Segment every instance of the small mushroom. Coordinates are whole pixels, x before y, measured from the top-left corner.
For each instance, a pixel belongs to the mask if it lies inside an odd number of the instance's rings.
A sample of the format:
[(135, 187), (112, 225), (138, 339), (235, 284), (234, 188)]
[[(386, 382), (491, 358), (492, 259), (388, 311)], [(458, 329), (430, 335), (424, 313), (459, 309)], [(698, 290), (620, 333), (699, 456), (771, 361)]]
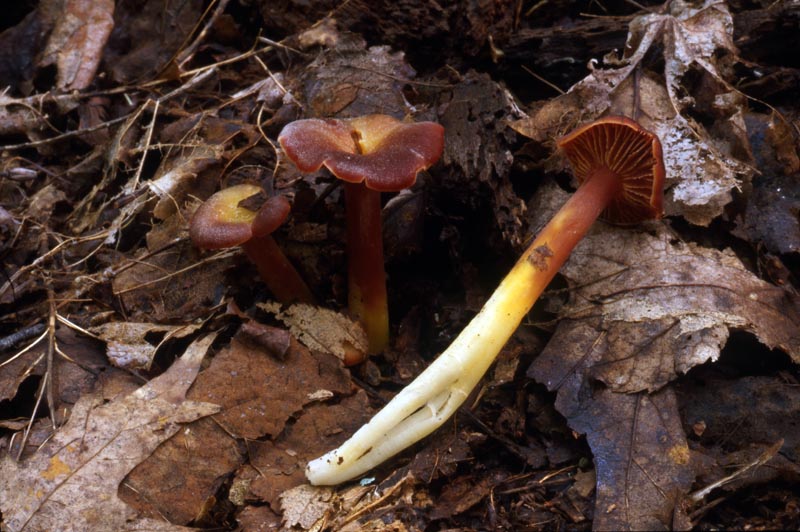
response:
[(285, 126), (278, 138), (285, 153), (302, 172), (318, 171), (324, 165), (335, 176), (344, 181), (348, 266), (348, 303), (350, 311), (363, 325), (367, 334), (370, 354), (380, 352), (387, 346), (389, 337), (389, 324), (382, 235), (380, 192), (398, 191), (413, 186), (418, 173), (434, 164), (442, 154), (444, 142), (444, 129), (438, 124), (430, 122), (406, 123), (389, 116), (376, 114), (352, 119), (308, 119), (295, 121)]
[(189, 229), (190, 238), (196, 246), (206, 249), (219, 249), (240, 246), (257, 268), (262, 279), (277, 299), (284, 303), (313, 303), (314, 298), (306, 284), (281, 250), (271, 235), (287, 218), (290, 208), (288, 200), (282, 196), (269, 197), (256, 213), (242, 205), (244, 201), (263, 192), (257, 185), (243, 184), (224, 189), (214, 194), (195, 211)]
[(558, 146), (570, 161), (576, 176), (582, 183), (578, 189), (533, 241), (479, 312), (445, 351), (426, 369), (340, 447), (310, 462), (305, 470), (309, 481), (316, 485), (334, 485), (358, 476), (426, 436), (443, 424), (466, 399), (529, 310), (566, 260), (573, 248), (602, 212), (613, 222), (631, 223), (661, 216), (665, 172), (659, 139), (632, 120), (622, 117), (608, 117), (582, 127), (558, 141)]

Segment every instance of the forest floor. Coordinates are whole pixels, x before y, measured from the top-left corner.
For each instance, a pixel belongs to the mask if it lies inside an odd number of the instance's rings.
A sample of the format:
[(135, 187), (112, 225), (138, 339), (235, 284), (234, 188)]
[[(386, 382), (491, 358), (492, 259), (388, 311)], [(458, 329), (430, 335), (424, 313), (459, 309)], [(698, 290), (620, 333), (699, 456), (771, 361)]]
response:
[[(251, 0), (46, 0), (17, 2), (0, 20), (0, 253), (0, 529), (10, 531), (85, 530), (512, 530), (799, 529), (800, 525), (800, 143), (800, 3), (791, 0), (634, 2), (619, 0), (351, 1)], [(333, 487), (311, 487), (304, 475), (306, 463), (342, 443), (436, 358), (474, 317), (529, 243), (577, 186), (556, 141), (577, 127), (609, 114), (630, 117), (660, 138), (666, 170), (663, 219), (628, 226), (597, 221), (518, 328), (470, 398), (438, 431), (354, 481)], [(444, 126), (444, 153), (405, 190), (381, 195), (390, 331), (390, 345), (353, 366), (343, 364), (365, 351), (363, 328), (348, 309), (347, 215), (342, 184), (325, 168), (303, 174), (288, 158), (277, 139), (285, 125), (305, 117), (346, 119), (377, 113), (408, 121), (432, 121)], [(313, 304), (278, 301), (241, 248), (199, 249), (188, 236), (193, 213), (215, 192), (242, 183), (264, 191), (245, 203), (257, 209), (267, 196), (288, 199), (292, 213), (272, 236), (308, 285)]]

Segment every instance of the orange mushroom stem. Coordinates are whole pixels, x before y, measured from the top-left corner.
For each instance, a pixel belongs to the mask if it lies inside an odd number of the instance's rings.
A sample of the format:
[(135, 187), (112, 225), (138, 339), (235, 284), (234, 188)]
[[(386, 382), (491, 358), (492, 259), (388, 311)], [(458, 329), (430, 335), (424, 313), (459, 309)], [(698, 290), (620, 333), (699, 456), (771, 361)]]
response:
[(622, 117), (608, 117), (583, 127), (558, 141), (558, 146), (570, 161), (576, 176), (582, 184), (533, 241), (479, 312), (444, 352), (433, 363), (342, 445), (307, 464), (306, 475), (313, 485), (333, 485), (349, 480), (367, 471), (436, 430), (452, 415), (469, 395), (545, 288), (568, 258), (572, 250), (600, 214), (615, 222), (632, 223), (662, 216), (663, 181), (665, 176), (660, 142), (657, 137), (629, 119)]
[(389, 322), (388, 301), (384, 263), (380, 192), (368, 188), (362, 183), (344, 183), (347, 239), (346, 246), (348, 261), (348, 306), (351, 312), (363, 325), (367, 336), (370, 353), (374, 354), (382, 351), (389, 342)]
[(240, 205), (244, 200), (262, 193), (262, 189), (256, 185), (243, 184), (224, 189), (214, 194), (198, 208), (192, 218), (189, 229), (190, 237), (196, 246), (206, 249), (219, 249), (240, 246), (249, 258), (256, 266), (260, 276), (274, 296), (283, 303), (313, 303), (314, 299), (307, 285), (271, 235), (286, 219), (290, 210), (289, 202), (282, 196), (269, 197), (257, 212)]
[(346, 212), (348, 271), (348, 303), (350, 311), (363, 325), (367, 335), (370, 353), (381, 352), (389, 343), (389, 318), (382, 236), (381, 207), (380, 192), (400, 191), (413, 185), (419, 172), (435, 163), (442, 154), (444, 143), (444, 130), (439, 124), (428, 122), (411, 123), (403, 122), (389, 116), (376, 114), (352, 119), (306, 119), (289, 123), (277, 138), (287, 156), (303, 172), (318, 171), (323, 165), (335, 176), (344, 181)]

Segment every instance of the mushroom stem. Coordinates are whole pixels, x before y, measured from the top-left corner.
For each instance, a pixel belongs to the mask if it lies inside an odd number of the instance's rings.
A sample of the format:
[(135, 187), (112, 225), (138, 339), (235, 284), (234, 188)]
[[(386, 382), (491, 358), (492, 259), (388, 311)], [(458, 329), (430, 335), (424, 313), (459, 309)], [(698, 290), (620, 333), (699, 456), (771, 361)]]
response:
[(249, 259), (256, 265), (261, 278), (275, 297), (283, 303), (303, 303), (314, 304), (314, 298), (310, 290), (297, 271), (282, 251), (271, 235), (255, 236), (241, 245)]
[(348, 301), (350, 311), (364, 326), (368, 341), (368, 351), (372, 354), (380, 352), (387, 346), (389, 337), (389, 327), (386, 278), (384, 264), (380, 192), (368, 188), (362, 183), (344, 183), (346, 210), (348, 270)]
[(573, 248), (620, 189), (619, 177), (608, 169), (599, 168), (584, 182), (535, 239), (478, 313), (445, 351), (422, 373), (399, 393), (365, 425), (340, 447), (310, 462), (305, 473), (313, 485), (334, 485), (351, 479), (367, 471), (431, 433), (444, 423), (467, 398), (544, 289), (566, 260)]

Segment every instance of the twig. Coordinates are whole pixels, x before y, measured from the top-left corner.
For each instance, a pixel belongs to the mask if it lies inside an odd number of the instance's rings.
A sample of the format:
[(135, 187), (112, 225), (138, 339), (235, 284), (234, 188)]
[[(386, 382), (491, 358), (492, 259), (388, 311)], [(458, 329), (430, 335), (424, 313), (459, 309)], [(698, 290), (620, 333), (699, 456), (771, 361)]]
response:
[[(7, 336), (0, 338), (0, 351), (4, 351), (13, 347), (19, 343), (41, 334), (45, 329), (45, 325), (41, 323), (38, 323), (19, 330)], [(0, 363), (0, 364), (1, 366), (7, 362)]]
[[(22, 143), (2, 146), (2, 150), (15, 150), (41, 146), (50, 144), (110, 127), (125, 122), (133, 114), (130, 113), (125, 115), (96, 125), (88, 128), (84, 128), (64, 133), (44, 139)], [(216, 71), (216, 64), (212, 67), (204, 70), (199, 70), (197, 74), (181, 86), (170, 92), (156, 99), (156, 102), (162, 103), (187, 91), (208, 78)]]
[[(176, 59), (179, 67), (183, 68), (186, 63), (193, 57), (196, 50), (205, 39), (211, 27), (219, 18), (224, 12), (230, 0), (220, 0), (218, 4), (209, 18), (192, 43), (182, 50)], [(207, 8), (206, 13), (213, 7), (214, 1)]]
[(733, 481), (754, 469), (765, 464), (775, 456), (780, 450), (784, 443), (784, 439), (781, 439), (774, 444), (770, 446), (760, 455), (750, 463), (742, 467), (733, 473), (707, 486), (689, 494), (687, 498), (695, 504), (705, 498), (710, 492), (727, 484)]

